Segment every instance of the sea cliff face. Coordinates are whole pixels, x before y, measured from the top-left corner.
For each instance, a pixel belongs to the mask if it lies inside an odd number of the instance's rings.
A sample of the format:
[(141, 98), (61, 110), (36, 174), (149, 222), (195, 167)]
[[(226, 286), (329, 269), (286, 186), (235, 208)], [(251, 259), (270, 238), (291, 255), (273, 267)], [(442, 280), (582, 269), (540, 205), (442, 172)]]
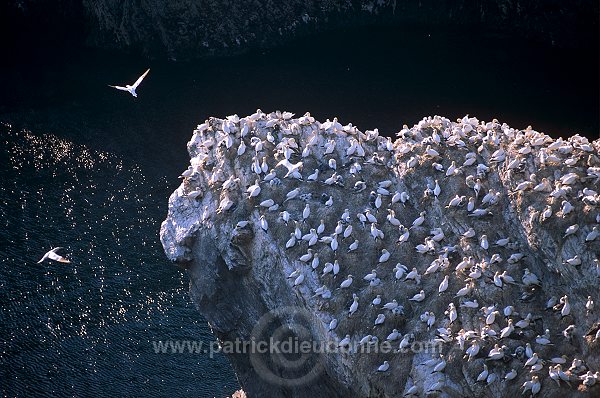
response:
[[(555, 140), (533, 129), (517, 130), (497, 121), (483, 122), (469, 116), (454, 122), (440, 116), (425, 118), (411, 128), (404, 126), (395, 140), (336, 121), (318, 122), (308, 114), (298, 117), (286, 112), (256, 113), (247, 117), (211, 118), (197, 127), (187, 146), (191, 161), (181, 184), (170, 197), (168, 215), (161, 227), (161, 240), (168, 258), (188, 270), (191, 296), (229, 356), (243, 389), (249, 397), (355, 396), (360, 397), (432, 396), (497, 397), (534, 393), (548, 397), (598, 395), (600, 363), (599, 305), (600, 249), (600, 140), (589, 142), (580, 136)], [(281, 345), (264, 353), (255, 343), (264, 342), (269, 348), (287, 340), (299, 344), (286, 351)], [(305, 342), (311, 349), (297, 348)]]
[(254, 48), (270, 48), (294, 38), (333, 29), (352, 29), (367, 25), (403, 26), (407, 29), (434, 29), (442, 27), (474, 29), (506, 37), (532, 39), (549, 45), (597, 49), (598, 2), (591, 0), (556, 1), (490, 0), (477, 1), (367, 0), (261, 0), (239, 1), (195, 0), (150, 0), (142, 2), (131, 0), (22, 0), (15, 2), (5, 2), (0, 5), (0, 29), (9, 47), (22, 46), (25, 39), (27, 46), (56, 46), (64, 42), (83, 41), (94, 48), (113, 49), (154, 58), (183, 60), (216, 55), (232, 55)]
[(154, 0), (141, 3), (131, 0), (83, 0), (89, 28), (88, 43), (96, 46), (139, 51), (147, 55), (179, 59), (213, 55), (229, 55), (245, 51), (251, 48), (269, 48), (299, 36), (334, 28), (354, 28), (370, 24), (408, 25), (423, 28), (445, 26), (475, 28), (510, 37), (523, 37), (541, 41), (551, 45), (574, 47), (584, 45), (584, 37), (594, 37), (598, 27), (598, 3), (590, 0), (580, 0), (568, 2), (528, 1), (513, 0), (472, 2), (468, 1), (366, 0), (284, 0), (280, 1), (260, 0), (245, 1), (181, 0), (174, 1)]

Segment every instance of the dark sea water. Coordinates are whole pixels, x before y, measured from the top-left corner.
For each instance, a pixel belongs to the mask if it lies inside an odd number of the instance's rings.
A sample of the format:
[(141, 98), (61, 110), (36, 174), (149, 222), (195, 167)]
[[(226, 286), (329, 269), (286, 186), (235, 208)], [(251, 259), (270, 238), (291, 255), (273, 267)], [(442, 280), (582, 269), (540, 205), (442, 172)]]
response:
[[(174, 339), (214, 340), (188, 298), (186, 277), (165, 260), (157, 235), (160, 221), (164, 217), (170, 188), (163, 176), (149, 174), (131, 159), (92, 149), (49, 133), (22, 132), (3, 126), (0, 147), (0, 191), (1, 215), (0, 243), (0, 390), (3, 396), (157, 396), (211, 397), (224, 396), (235, 389), (236, 382), (227, 360), (220, 355), (212, 359), (202, 354), (156, 354), (151, 341)], [(72, 263), (35, 263), (44, 253), (54, 246), (63, 246)]]
[[(534, 44), (486, 37), (478, 32), (427, 32), (375, 29), (332, 33), (300, 40), (280, 49), (254, 52), (244, 56), (183, 63), (149, 61), (101, 51), (36, 49), (30, 56), (0, 61), (0, 240), (0, 393), (4, 396), (126, 396), (223, 397), (239, 387), (226, 357), (200, 354), (155, 354), (151, 341), (171, 339), (212, 340), (208, 326), (189, 300), (187, 276), (166, 261), (158, 236), (160, 224), (166, 215), (168, 195), (179, 185), (178, 174), (188, 166), (185, 145), (194, 127), (209, 116), (246, 115), (260, 108), (264, 111), (287, 110), (300, 114), (309, 111), (318, 119), (338, 117), (343, 123), (351, 122), (363, 130), (378, 127), (383, 134), (392, 134), (428, 115), (438, 114), (454, 119), (468, 114), (486, 120), (496, 118), (520, 129), (530, 125), (553, 136), (581, 134), (596, 138), (599, 130), (598, 54), (538, 47)], [(132, 83), (148, 66), (152, 70), (138, 91), (137, 100), (106, 85)], [(35, 263), (48, 249), (62, 245), (72, 264)]]

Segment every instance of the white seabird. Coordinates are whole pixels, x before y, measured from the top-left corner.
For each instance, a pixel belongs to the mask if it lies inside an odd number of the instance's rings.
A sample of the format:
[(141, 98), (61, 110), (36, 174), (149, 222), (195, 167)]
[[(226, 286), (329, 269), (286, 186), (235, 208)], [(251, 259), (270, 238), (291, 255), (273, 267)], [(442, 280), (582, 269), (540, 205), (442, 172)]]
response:
[(433, 192), (436, 198), (438, 197), (441, 192), (441, 189), (439, 185), (437, 180), (435, 180), (435, 186), (433, 190)]
[(343, 233), (343, 237), (346, 238), (350, 237), (350, 236), (352, 233), (353, 229), (352, 225), (348, 225), (344, 230)]
[(386, 303), (383, 307), (383, 309), (393, 310), (399, 306), (396, 299), (395, 299), (390, 302)]
[(307, 263), (307, 262), (311, 260), (313, 255), (313, 251), (312, 249), (308, 249), (306, 254), (302, 255), (299, 259), (299, 261)]
[(299, 188), (295, 188), (287, 193), (286, 196), (286, 202), (295, 198), (300, 194), (300, 190)]
[(568, 236), (573, 234), (578, 231), (579, 227), (579, 225), (578, 224), (574, 224), (570, 226), (565, 230), (565, 235), (562, 237), (565, 238)]
[(348, 333), (338, 344), (339, 347), (346, 347), (350, 345), (350, 336)]
[(466, 301), (461, 304), (460, 307), (465, 308), (478, 308), (479, 306), (479, 305), (476, 299), (472, 301)]
[(489, 246), (487, 235), (486, 236), (485, 234), (480, 237), (480, 246), (485, 250), (486, 250), (490, 247)]
[(287, 225), (290, 219), (290, 215), (288, 211), (284, 211), (280, 213), (282, 219), (285, 223)]
[(338, 323), (337, 319), (334, 318), (330, 321), (329, 326), (329, 331), (333, 330), (337, 327)]
[(475, 357), (476, 357), (480, 350), (480, 346), (476, 339), (471, 342), (471, 345), (468, 349), (467, 347), (466, 353), (468, 356), (468, 360), (470, 361)]
[(369, 281), (369, 282), (377, 278), (376, 270), (373, 269), (370, 274), (365, 275), (365, 277), (363, 277), (363, 280)]
[(386, 218), (392, 225), (396, 226), (400, 226), (401, 224), (399, 220), (395, 217), (395, 213), (394, 210), (390, 209), (388, 209), (388, 213), (389, 213)]
[(387, 336), (386, 340), (389, 341), (394, 341), (400, 338), (400, 333), (397, 329), (393, 329), (391, 333)]
[[(451, 324), (452, 323), (457, 319), (458, 314), (454, 304), (451, 302), (448, 307), (448, 310), (444, 313), (447, 314)], [(433, 318), (435, 319), (435, 315), (432, 313)]]
[(276, 203), (272, 200), (274, 199), (269, 199), (262, 201), (259, 205), (259, 207), (264, 207), (269, 208), (275, 204)]
[[(293, 165), (288, 159), (284, 159), (279, 161), (275, 167), (282, 166), (286, 167), (288, 171), (284, 176), (285, 179), (291, 176), (297, 179), (302, 179), (300, 172), (303, 166), (303, 162), (301, 161)], [(267, 172), (268, 168), (266, 164), (266, 158), (263, 158), (263, 166), (261, 167), (263, 172)]]
[(335, 276), (339, 273), (340, 269), (340, 266), (338, 260), (336, 259), (333, 264), (332, 267), (332, 271), (334, 276)]
[(449, 281), (449, 277), (450, 276), (446, 275), (440, 284), (438, 288), (438, 291), (440, 294), (447, 290)]
[(442, 358), (440, 362), (434, 367), (433, 372), (442, 372), (445, 368), (447, 364), (447, 362)]
[(186, 197), (189, 199), (195, 199), (202, 195), (202, 191), (200, 190), (194, 190), (187, 194)]
[(419, 217), (414, 220), (412, 224), (411, 229), (419, 226), (422, 225), (425, 219), (426, 212), (424, 211), (420, 213)]
[(525, 286), (538, 285), (539, 287), (540, 283), (539, 278), (527, 268), (525, 268), (523, 278), (522, 276), (522, 281)]
[(295, 280), (294, 282), (294, 286), (297, 286), (303, 283), (305, 276), (304, 278), (304, 274), (300, 274)]
[(313, 258), (311, 263), (311, 267), (314, 269), (318, 268), (319, 264), (319, 257), (318, 253), (314, 253)]
[(380, 325), (384, 323), (385, 319), (385, 315), (383, 314), (378, 314), (374, 322), (374, 326)]
[(478, 382), (480, 382), (486, 380), (489, 372), (486, 364), (483, 365), (484, 369), (478, 376), (476, 380)]
[(410, 334), (405, 334), (401, 341), (399, 345), (399, 349), (402, 350), (407, 348), (408, 346), (409, 348), (411, 338), (414, 337), (412, 333)]
[(333, 235), (333, 237), (330, 243), (330, 246), (333, 252), (337, 251), (338, 245), (337, 235)]
[(321, 218), (320, 223), (316, 230), (317, 234), (321, 234), (323, 233), (325, 229), (324, 220), (322, 219)]
[(248, 198), (255, 197), (259, 195), (261, 191), (261, 188), (259, 184), (259, 179), (256, 179), (255, 184), (250, 186), (246, 191), (248, 194)]
[(340, 284), (340, 288), (347, 288), (352, 284), (353, 280), (353, 279), (352, 275), (348, 275), (346, 279)]
[(304, 208), (302, 216), (304, 222), (310, 215), (310, 205), (307, 203)]
[(346, 223), (350, 222), (350, 218), (349, 209), (345, 209), (343, 213), (340, 218), (341, 218), (342, 221)]
[(424, 300), (425, 298), (425, 294), (424, 290), (421, 290), (420, 292), (416, 294), (411, 298), (410, 297), (409, 301), (415, 301), (420, 302)]
[(502, 338), (506, 338), (510, 336), (514, 330), (513, 322), (512, 319), (509, 319), (508, 322), (508, 326), (502, 329), (500, 337), (502, 340)]
[(517, 371), (515, 369), (511, 369), (504, 377), (505, 380), (513, 380), (517, 375)]
[(407, 267), (404, 265), (400, 263), (397, 263), (393, 270), (395, 274), (395, 279), (401, 279), (408, 271)]
[(388, 260), (390, 257), (390, 252), (384, 248), (381, 252), (381, 255), (378, 261), (381, 263), (388, 261)]
[(594, 226), (592, 229), (592, 231), (587, 234), (585, 241), (588, 242), (594, 241), (594, 240), (600, 236), (600, 231), (598, 226)]
[(135, 82), (133, 85), (119, 86), (113, 85), (109, 85), (109, 87), (112, 87), (116, 89), (129, 92), (133, 97), (137, 97), (137, 95), (136, 90), (148, 73), (149, 73), (150, 69), (147, 69)]
[(497, 343), (489, 353), (488, 356), (488, 360), (499, 360), (503, 358), (504, 356), (504, 352), (505, 346), (499, 347)]
[(261, 215), (259, 220), (260, 226), (263, 230), (267, 231), (268, 229), (268, 224), (267, 220), (266, 220), (264, 215)]
[(384, 363), (378, 367), (377, 371), (381, 372), (385, 372), (389, 369), (389, 365), (388, 361), (384, 361)]
[(358, 307), (358, 301), (359, 299), (357, 295), (355, 294), (353, 294), (353, 302), (350, 307), (348, 316), (350, 316), (354, 314), (357, 311)]
[(56, 251), (57, 251), (63, 248), (61, 247), (56, 247), (44, 254), (44, 256), (36, 263), (41, 263), (47, 259), (53, 260), (59, 262), (65, 263), (69, 263), (71, 262), (67, 259), (57, 254)]
[(567, 296), (566, 295), (562, 297), (560, 301), (563, 303), (563, 306), (561, 310), (561, 317), (564, 317), (569, 315), (570, 313), (571, 307)]

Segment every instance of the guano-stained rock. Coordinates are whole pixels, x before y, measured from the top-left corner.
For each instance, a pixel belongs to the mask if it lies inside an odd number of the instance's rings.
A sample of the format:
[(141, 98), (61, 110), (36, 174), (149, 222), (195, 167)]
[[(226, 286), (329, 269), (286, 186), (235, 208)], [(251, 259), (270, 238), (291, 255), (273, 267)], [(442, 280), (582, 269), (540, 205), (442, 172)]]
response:
[(192, 162), (169, 201), (169, 213), (161, 228), (161, 240), (169, 259), (184, 266), (190, 275), (190, 294), (224, 348), (233, 342), (285, 341), (289, 338), (318, 345), (319, 349), (297, 354), (228, 352), (241, 385), (249, 397), (357, 396), (362, 397), (433, 396), (460, 397), (498, 397), (524, 394), (549, 397), (598, 395), (600, 372), (600, 328), (598, 303), (600, 232), (600, 140), (590, 142), (580, 136), (555, 140), (530, 128), (520, 131), (495, 121), (486, 123), (467, 116), (454, 122), (439, 116), (425, 118), (412, 128), (403, 127), (396, 140), (380, 136), (377, 130), (362, 132), (350, 124), (344, 126), (335, 119), (320, 123), (307, 114), (297, 118), (286, 112), (257, 113), (246, 117), (211, 118), (197, 128), (187, 146)]

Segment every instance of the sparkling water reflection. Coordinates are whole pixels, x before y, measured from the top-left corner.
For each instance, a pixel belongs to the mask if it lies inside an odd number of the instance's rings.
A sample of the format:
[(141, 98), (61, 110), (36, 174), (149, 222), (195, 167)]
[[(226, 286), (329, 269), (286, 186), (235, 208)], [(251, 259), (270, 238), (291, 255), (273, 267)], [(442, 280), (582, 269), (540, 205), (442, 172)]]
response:
[[(3, 396), (166, 396), (223, 396), (236, 388), (235, 378), (226, 359), (222, 355), (211, 359), (205, 354), (155, 354), (151, 341), (176, 338), (214, 341), (203, 319), (188, 300), (186, 277), (166, 261), (158, 239), (158, 229), (166, 211), (165, 198), (170, 190), (164, 178), (149, 179), (136, 164), (109, 153), (96, 151), (53, 135), (14, 130), (4, 124), (0, 149), (0, 213), (3, 226), (0, 231), (0, 390)], [(46, 251), (55, 246), (62, 246), (71, 264), (50, 262), (36, 263)]]

